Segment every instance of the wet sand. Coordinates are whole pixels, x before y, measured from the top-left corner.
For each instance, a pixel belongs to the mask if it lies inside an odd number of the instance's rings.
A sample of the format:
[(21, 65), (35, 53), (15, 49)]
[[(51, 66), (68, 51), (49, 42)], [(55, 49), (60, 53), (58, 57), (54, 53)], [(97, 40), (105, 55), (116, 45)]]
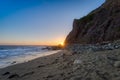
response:
[(3, 68), (8, 66), (17, 64), (27, 62), (34, 59), (41, 57), (47, 56), (51, 55), (60, 51), (61, 50), (48, 50), (50, 51), (40, 52), (34, 52), (36, 53), (32, 52), (31, 53), (33, 54), (23, 55), (18, 56), (20, 55), (16, 56), (14, 56), (3, 59), (0, 59), (0, 68)]

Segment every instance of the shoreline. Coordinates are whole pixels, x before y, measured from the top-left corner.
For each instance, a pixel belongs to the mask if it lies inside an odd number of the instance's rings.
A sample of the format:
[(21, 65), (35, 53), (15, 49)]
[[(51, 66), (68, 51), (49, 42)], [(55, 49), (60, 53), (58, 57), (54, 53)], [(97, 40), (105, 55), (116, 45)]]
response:
[(35, 52), (35, 54), (24, 55), (18, 56), (14, 56), (6, 59), (2, 59), (0, 69), (14, 65), (27, 62), (38, 58), (43, 57), (54, 54), (60, 51), (61, 50), (56, 50), (52, 51), (48, 50), (50, 51), (42, 52)]

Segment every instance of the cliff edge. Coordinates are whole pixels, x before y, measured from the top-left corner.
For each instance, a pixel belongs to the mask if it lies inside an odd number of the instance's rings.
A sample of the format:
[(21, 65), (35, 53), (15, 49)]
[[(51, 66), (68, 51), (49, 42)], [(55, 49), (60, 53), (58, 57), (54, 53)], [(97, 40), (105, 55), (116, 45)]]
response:
[(99, 43), (107, 41), (112, 41), (120, 39), (120, 0), (106, 0), (105, 3), (104, 3), (98, 8), (87, 15), (80, 19), (74, 19), (73, 25), (73, 29), (72, 30), (66, 38), (65, 43), (68, 44), (90, 44)]

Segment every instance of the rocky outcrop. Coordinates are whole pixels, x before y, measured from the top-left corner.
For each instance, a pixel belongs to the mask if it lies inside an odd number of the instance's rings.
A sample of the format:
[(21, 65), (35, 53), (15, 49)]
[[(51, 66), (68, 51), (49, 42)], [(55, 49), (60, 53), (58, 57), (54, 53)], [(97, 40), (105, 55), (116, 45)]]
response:
[(65, 47), (66, 50), (69, 50), (74, 53), (87, 53), (101, 51), (112, 50), (116, 49), (120, 49), (120, 41), (115, 41), (111, 43), (108, 42), (108, 43), (94, 44), (73, 44)]
[(79, 43), (80, 44), (87, 44), (91, 43), (89, 44), (100, 43), (106, 41), (112, 41), (120, 39), (120, 0), (106, 0), (106, 2), (98, 8), (90, 13), (86, 16), (80, 19), (75, 19), (73, 23), (73, 28), (72, 30), (67, 37), (65, 41), (66, 44), (75, 44)]

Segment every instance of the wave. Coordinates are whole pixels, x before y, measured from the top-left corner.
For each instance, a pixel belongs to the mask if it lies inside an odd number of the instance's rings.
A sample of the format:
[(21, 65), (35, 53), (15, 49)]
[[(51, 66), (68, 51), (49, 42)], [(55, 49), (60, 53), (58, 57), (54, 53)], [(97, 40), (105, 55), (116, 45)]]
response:
[(31, 54), (31, 52), (41, 52), (46, 51), (41, 49), (46, 46), (0, 46), (0, 59), (1, 59), (13, 56), (26, 55)]

